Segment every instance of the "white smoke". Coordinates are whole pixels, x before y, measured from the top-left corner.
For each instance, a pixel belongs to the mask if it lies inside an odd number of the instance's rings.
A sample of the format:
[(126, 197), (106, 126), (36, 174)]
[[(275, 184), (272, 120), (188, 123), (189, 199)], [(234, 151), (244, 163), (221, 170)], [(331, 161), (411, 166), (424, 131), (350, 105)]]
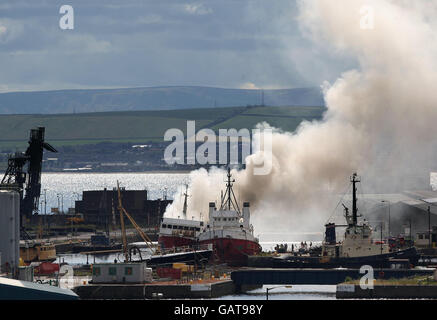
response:
[[(255, 233), (276, 230), (320, 230), (336, 205), (328, 195), (345, 191), (349, 177), (356, 170), (363, 178), (364, 186), (373, 186), (365, 191), (410, 187), (413, 183), (410, 177), (424, 172), (432, 166), (437, 132), (437, 2), (431, 1), (369, 0), (365, 1), (353, 0), (307, 0), (299, 2), (299, 21), (303, 32), (314, 40), (316, 46), (330, 47), (338, 55), (353, 55), (359, 63), (359, 69), (344, 72), (332, 86), (326, 82), (323, 86), (327, 111), (322, 121), (303, 122), (294, 133), (275, 132), (273, 136), (273, 169), (270, 175), (255, 177), (250, 159), (259, 155), (250, 155), (246, 170), (233, 173), (236, 180), (235, 189), (240, 201), (251, 201)], [(225, 187), (223, 170), (215, 169), (208, 172), (202, 169), (191, 173), (189, 214), (198, 218), (200, 211), (205, 219), (209, 202), (220, 200), (220, 193)], [(360, 10), (364, 5), (371, 7), (374, 14), (374, 29), (362, 29), (360, 24), (362, 17)], [(176, 201), (165, 213), (174, 216), (183, 211), (181, 201)]]

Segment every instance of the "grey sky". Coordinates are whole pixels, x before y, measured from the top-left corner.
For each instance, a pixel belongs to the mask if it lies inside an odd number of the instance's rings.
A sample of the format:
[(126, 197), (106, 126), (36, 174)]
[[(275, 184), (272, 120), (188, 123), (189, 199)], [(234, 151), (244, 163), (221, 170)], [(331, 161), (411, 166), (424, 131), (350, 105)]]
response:
[[(247, 87), (286, 88), (320, 85), (324, 80), (333, 81), (342, 72), (354, 66), (354, 62), (346, 57), (336, 57), (323, 47), (314, 45), (311, 41), (303, 37), (295, 19), (298, 13), (295, 0), (214, 0), (194, 1), (160, 0), (78, 0), (66, 1), (2, 0), (0, 7), (0, 91), (35, 90), (48, 90), (70, 88), (89, 88), (182, 85), (197, 85), (233, 88)], [(59, 9), (64, 4), (73, 5), (75, 24), (74, 30), (60, 30), (59, 25)]]

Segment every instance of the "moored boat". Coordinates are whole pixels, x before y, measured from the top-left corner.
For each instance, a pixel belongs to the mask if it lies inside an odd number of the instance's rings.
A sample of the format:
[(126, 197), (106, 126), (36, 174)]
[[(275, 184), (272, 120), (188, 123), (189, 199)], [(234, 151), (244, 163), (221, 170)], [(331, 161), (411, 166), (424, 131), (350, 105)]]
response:
[[(310, 267), (308, 268), (323, 267), (329, 268), (336, 267), (360, 267), (364, 265), (369, 265), (375, 267), (390, 267), (393, 261), (404, 261), (411, 265), (416, 265), (419, 259), (419, 255), (415, 247), (412, 247), (401, 250), (390, 250), (389, 244), (381, 238), (378, 242), (372, 238), (373, 231), (371, 227), (365, 219), (360, 225), (358, 222), (358, 211), (357, 206), (356, 183), (361, 182), (355, 172), (351, 177), (352, 189), (352, 214), (349, 213), (349, 208), (344, 205), (344, 214), (347, 224), (345, 225), (337, 225), (333, 223), (326, 224), (325, 239), (322, 244), (322, 253), (320, 257), (312, 257), (288, 255), (273, 259), (273, 264), (277, 267)], [(344, 239), (337, 242), (336, 235), (336, 227), (345, 227)]]
[(191, 220), (187, 219), (187, 209), (188, 187), (187, 185), (184, 195), (184, 203), (182, 213), (182, 218), (175, 218), (163, 217), (161, 221), (158, 240), (160, 247), (165, 250), (166, 249), (190, 246), (197, 244), (197, 240), (200, 233), (204, 226), (204, 222), (199, 220)]
[(159, 245), (164, 249), (174, 248), (195, 245), (197, 242), (198, 237), (204, 225), (203, 221), (183, 219), (167, 218), (163, 217), (161, 222), (158, 240)]
[(25, 264), (29, 264), (32, 262), (52, 262), (56, 260), (56, 249), (53, 243), (49, 242), (24, 241), (23, 241), (20, 241), (20, 257)]

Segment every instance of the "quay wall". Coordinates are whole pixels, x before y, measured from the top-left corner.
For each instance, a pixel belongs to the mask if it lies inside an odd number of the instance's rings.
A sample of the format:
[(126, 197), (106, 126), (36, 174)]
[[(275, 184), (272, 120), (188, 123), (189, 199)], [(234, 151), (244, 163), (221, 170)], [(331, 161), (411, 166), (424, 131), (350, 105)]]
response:
[(156, 299), (156, 294), (160, 294), (160, 298), (167, 299), (202, 298), (215, 298), (235, 293), (236, 289), (234, 283), (231, 280), (204, 284), (174, 284), (170, 285), (160, 284), (104, 284), (94, 285), (94, 284), (76, 287), (73, 291), (83, 300), (96, 299)]
[(336, 298), (339, 299), (437, 299), (437, 285), (375, 285), (373, 289), (363, 289), (358, 285), (337, 285)]

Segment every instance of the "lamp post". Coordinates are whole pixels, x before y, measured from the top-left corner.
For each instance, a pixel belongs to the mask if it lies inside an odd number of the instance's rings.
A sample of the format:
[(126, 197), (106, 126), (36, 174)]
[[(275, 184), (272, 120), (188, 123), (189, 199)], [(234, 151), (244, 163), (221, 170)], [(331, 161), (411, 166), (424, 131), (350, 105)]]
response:
[(292, 288), (292, 286), (290, 285), (283, 285), (281, 286), (266, 288), (266, 300), (269, 300), (269, 291), (279, 288), (283, 287), (286, 288)]

